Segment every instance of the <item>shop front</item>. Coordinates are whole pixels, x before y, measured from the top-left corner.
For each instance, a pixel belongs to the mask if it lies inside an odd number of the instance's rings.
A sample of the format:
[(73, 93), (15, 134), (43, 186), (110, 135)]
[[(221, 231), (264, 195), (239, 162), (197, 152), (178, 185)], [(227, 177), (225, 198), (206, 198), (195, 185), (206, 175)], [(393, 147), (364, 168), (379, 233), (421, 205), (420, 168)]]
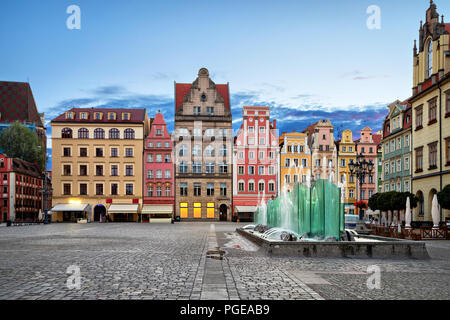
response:
[(172, 221), (173, 211), (173, 205), (169, 204), (146, 204), (143, 208), (141, 214), (140, 222), (144, 222), (156, 223), (160, 222), (165, 223), (169, 223)]
[(109, 208), (107, 213), (112, 221), (115, 222), (136, 222), (137, 220), (139, 209), (139, 205), (137, 204), (111, 204)]
[(253, 222), (254, 220), (254, 215), (257, 209), (257, 207), (255, 206), (235, 206), (235, 209), (237, 213), (238, 218), (240, 222)]
[(88, 219), (89, 214), (91, 211), (91, 206), (88, 204), (77, 203), (75, 204), (68, 203), (70, 204), (58, 204), (54, 206), (51, 210), (51, 216), (52, 222), (69, 222), (76, 223), (80, 219)]

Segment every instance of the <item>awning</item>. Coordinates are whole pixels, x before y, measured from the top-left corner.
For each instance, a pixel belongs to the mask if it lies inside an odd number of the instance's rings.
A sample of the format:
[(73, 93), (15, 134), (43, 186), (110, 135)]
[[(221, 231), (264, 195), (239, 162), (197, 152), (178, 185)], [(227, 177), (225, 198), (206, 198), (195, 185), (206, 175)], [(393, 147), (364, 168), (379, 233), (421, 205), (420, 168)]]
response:
[(146, 214), (172, 214), (173, 212), (173, 206), (171, 205), (144, 205), (141, 213)]
[(256, 206), (237, 206), (235, 207), (238, 212), (254, 212), (252, 213), (256, 212), (257, 208)]
[(111, 204), (108, 210), (108, 213), (137, 213), (139, 205), (137, 204)]
[(82, 212), (91, 210), (90, 209), (90, 205), (88, 204), (57, 204), (49, 211), (52, 212), (71, 212), (82, 211)]

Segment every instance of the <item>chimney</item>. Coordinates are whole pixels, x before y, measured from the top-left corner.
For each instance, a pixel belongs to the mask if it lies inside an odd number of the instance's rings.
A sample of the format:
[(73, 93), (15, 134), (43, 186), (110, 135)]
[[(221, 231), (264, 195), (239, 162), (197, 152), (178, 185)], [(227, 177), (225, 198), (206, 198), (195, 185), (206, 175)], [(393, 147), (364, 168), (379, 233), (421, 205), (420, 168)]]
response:
[(273, 122), (273, 129), (276, 129), (276, 119), (274, 119)]

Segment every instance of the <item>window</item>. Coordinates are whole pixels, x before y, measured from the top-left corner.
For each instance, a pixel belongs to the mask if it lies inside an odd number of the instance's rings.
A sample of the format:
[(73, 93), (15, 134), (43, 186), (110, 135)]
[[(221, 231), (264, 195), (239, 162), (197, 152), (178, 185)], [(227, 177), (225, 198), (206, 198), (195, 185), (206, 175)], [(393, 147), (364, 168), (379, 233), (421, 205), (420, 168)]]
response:
[(187, 128), (180, 128), (178, 129), (179, 135), (180, 136), (189, 136), (189, 132)]
[(306, 168), (307, 166), (307, 159), (302, 159), (302, 164), (303, 168)]
[(285, 175), (285, 182), (286, 184), (290, 184), (291, 182), (291, 180), (290, 175)]
[(87, 148), (83, 148), (85, 147), (79, 149), (80, 153), (80, 157), (87, 157)]
[(270, 192), (274, 192), (275, 190), (275, 183), (273, 182), (269, 182), (268, 187), (268, 191)]
[(244, 152), (240, 151), (239, 154), (239, 159), (242, 159), (240, 160), (244, 159)]
[(156, 154), (156, 162), (158, 163), (162, 163), (162, 155), (160, 154)]
[(410, 138), (409, 140), (410, 136), (408, 135), (406, 135), (405, 138), (405, 146), (408, 147), (409, 147), (410, 143)]
[(62, 138), (72, 138), (72, 130), (69, 128), (64, 128), (63, 130), (62, 128), (61, 134)]
[(298, 181), (298, 175), (296, 174), (293, 175), (293, 181), (295, 185)]
[(345, 167), (345, 159), (341, 159), (340, 167), (341, 165), (341, 167)]
[(161, 197), (162, 195), (162, 187), (158, 186), (156, 189), (156, 195), (157, 197)]
[(219, 168), (219, 173), (228, 173), (228, 165), (225, 163), (220, 163)]
[(147, 170), (147, 179), (153, 179), (153, 170)]
[(119, 139), (120, 137), (120, 133), (118, 129), (114, 128), (109, 130), (109, 139)]
[(210, 129), (206, 129), (205, 131), (205, 135), (209, 137), (215, 136), (214, 135), (214, 129), (208, 128)]
[(96, 195), (103, 195), (103, 184), (96, 184)]
[(429, 101), (429, 121), (428, 123), (430, 124), (436, 122), (437, 106), (437, 98), (433, 98), (433, 99)]
[(215, 169), (215, 164), (212, 162), (207, 162), (206, 165), (206, 173), (214, 173)]
[(250, 192), (254, 192), (254, 182), (249, 182), (248, 187), (248, 191)]
[(129, 120), (130, 118), (129, 113), (122, 113), (122, 120)]
[(238, 169), (238, 174), (240, 175), (244, 175), (244, 166), (239, 166)]
[(344, 152), (346, 152), (346, 147), (344, 145), (342, 148), (343, 153)]
[(432, 74), (433, 56), (433, 41), (430, 39), (428, 43), (427, 50), (427, 78), (429, 78)]
[(409, 183), (409, 181), (405, 181), (405, 185), (404, 183), (405, 188), (405, 192), (410, 192)]
[(111, 186), (111, 195), (118, 195), (118, 184), (114, 183), (112, 183)]
[(171, 177), (171, 170), (165, 170), (165, 179), (170, 179)]
[(269, 175), (274, 175), (275, 174), (275, 170), (274, 166), (269, 166)]
[(165, 195), (166, 197), (170, 197), (171, 195), (171, 188), (170, 186), (166, 186), (165, 189)]
[(361, 197), (362, 199), (366, 199), (366, 194), (365, 190), (362, 190), (361, 193)]
[(70, 176), (71, 174), (71, 166), (69, 165), (64, 165), (63, 168), (63, 175), (66, 176)]
[(126, 148), (125, 151), (125, 156), (128, 157), (133, 157), (133, 148)]
[(194, 128), (193, 130), (193, 134), (194, 136), (201, 137), (202, 135), (202, 129), (200, 128)]
[(194, 196), (201, 196), (201, 184), (199, 183), (194, 183)]
[(195, 173), (201, 173), (202, 171), (202, 163), (200, 162), (193, 162), (192, 168), (192, 172)]
[(85, 139), (89, 138), (89, 133), (88, 129), (84, 128), (80, 128), (78, 131), (78, 138), (81, 139)]
[(349, 189), (349, 198), (354, 198), (354, 190), (353, 189)]
[(118, 165), (112, 165), (111, 168), (111, 176), (118, 176)]
[(84, 184), (80, 184), (80, 195), (87, 195), (87, 184), (86, 184), (82, 183)]
[(179, 167), (179, 173), (187, 173), (187, 169), (188, 167), (186, 162), (182, 161), (181, 160)]
[(108, 114), (108, 120), (115, 120), (116, 116), (116, 114), (112, 112), (111, 112), (109, 113)]
[(265, 145), (265, 138), (259, 138), (259, 145)]
[(225, 145), (221, 145), (219, 149), (219, 156), (223, 156), (223, 157), (227, 156), (227, 146)]
[(63, 150), (63, 156), (66, 157), (70, 157), (71, 155), (71, 148), (69, 147), (64, 147)]
[(96, 165), (96, 176), (103, 176), (103, 165)]
[(131, 165), (126, 165), (126, 176), (133, 176), (133, 166)]
[(187, 149), (186, 145), (182, 144), (179, 149), (179, 156), (183, 156), (187, 155)]
[(66, 119), (73, 119), (74, 118), (74, 114), (71, 112), (67, 112), (66, 115)]
[(214, 183), (207, 183), (207, 196), (214, 196)]
[(111, 157), (118, 157), (118, 148), (114, 148), (116, 147), (110, 149)]
[(207, 157), (211, 157), (215, 156), (215, 151), (213, 146), (212, 145), (208, 145), (205, 149), (205, 154)]
[(156, 170), (156, 179), (162, 179), (162, 170)]
[(349, 178), (349, 183), (354, 183), (354, 175), (350, 175)]
[(373, 184), (373, 179), (374, 181), (373, 176), (374, 175), (369, 175), (368, 178), (369, 184)]
[(433, 169), (437, 168), (437, 142), (434, 142), (428, 145), (429, 149), (429, 169)]
[(87, 176), (87, 165), (80, 165), (80, 176)]
[(391, 163), (391, 173), (395, 173), (395, 163), (393, 160)]
[(416, 130), (422, 128), (423, 124), (423, 106), (421, 105), (416, 108)]
[(253, 137), (249, 137), (248, 140), (248, 144), (250, 145), (254, 145), (255, 143), (255, 139)]
[(388, 175), (389, 173), (389, 163), (385, 163), (385, 175)]
[(273, 151), (269, 151), (269, 159), (272, 160), (274, 159), (274, 152)]
[(250, 175), (254, 175), (255, 173), (255, 167), (253, 166), (249, 166), (248, 169), (248, 174)]
[(194, 115), (200, 115), (201, 113), (201, 107), (199, 106), (195, 106), (194, 105), (193, 110)]
[(285, 158), (285, 167), (288, 167), (289, 169), (290, 165), (290, 158)]
[(321, 160), (320, 159), (316, 159), (316, 166), (319, 167), (320, 167), (321, 163)]
[(133, 195), (133, 184), (126, 184), (126, 195)]
[(446, 149), (445, 153), (446, 151), (445, 157), (446, 161), (446, 165), (449, 165), (450, 163), (450, 137), (445, 139), (446, 141)]
[(416, 155), (416, 162), (415, 160), (416, 168), (416, 172), (419, 172), (423, 170), (423, 147), (420, 147), (415, 149)]
[(156, 132), (156, 136), (162, 136), (162, 130), (161, 129), (157, 129)]
[(264, 182), (259, 182), (258, 185), (258, 191), (260, 192), (264, 192), (265, 190), (265, 186)]
[(103, 157), (103, 148), (96, 148), (96, 157)]
[(214, 115), (214, 107), (207, 107), (207, 114), (210, 115)]
[(171, 161), (171, 155), (169, 154), (165, 154), (164, 158), (165, 156), (164, 162), (166, 163), (170, 163)]
[(294, 153), (298, 153), (298, 147), (296, 144), (294, 147)]
[(258, 159), (260, 160), (264, 160), (264, 151), (260, 151), (258, 154)]
[(153, 154), (148, 154), (147, 157), (147, 163), (152, 163), (153, 161)]
[(368, 193), (369, 195), (369, 200), (373, 195), (373, 191), (371, 188)]
[(238, 189), (240, 192), (244, 192), (245, 190), (244, 191), (245, 187), (245, 183), (243, 182), (239, 182), (238, 185)]
[(249, 153), (249, 159), (253, 160), (254, 158), (254, 153), (255, 152), (251, 151)]
[(105, 137), (105, 133), (103, 129), (102, 128), (98, 128), (94, 130), (94, 139), (104, 139)]
[(135, 137), (135, 133), (133, 129), (132, 129), (129, 128), (124, 131), (124, 139), (134, 139)]
[(401, 161), (399, 158), (397, 161), (397, 172), (400, 172), (401, 170)]
[(409, 158), (407, 156), (404, 160), (405, 164), (405, 170), (409, 170), (410, 168)]
[(180, 196), (187, 196), (188, 194), (188, 187), (187, 183), (180, 183)]
[(97, 120), (101, 120), (102, 118), (102, 114), (97, 112), (94, 114), (94, 119)]
[(252, 126), (250, 127), (248, 127), (248, 132), (250, 133), (254, 133), (254, 127)]
[(63, 189), (64, 195), (71, 195), (71, 185), (66, 183), (66, 184), (63, 185)]
[(170, 148), (170, 142), (165, 142), (165, 148)]

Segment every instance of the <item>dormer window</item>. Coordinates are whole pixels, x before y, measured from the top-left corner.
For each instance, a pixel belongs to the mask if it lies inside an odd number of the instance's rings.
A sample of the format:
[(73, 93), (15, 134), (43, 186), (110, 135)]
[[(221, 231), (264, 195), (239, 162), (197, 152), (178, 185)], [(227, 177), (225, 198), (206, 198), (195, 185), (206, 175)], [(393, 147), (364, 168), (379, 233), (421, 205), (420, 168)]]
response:
[(130, 114), (128, 113), (122, 113), (122, 120), (129, 120), (130, 118)]
[(66, 115), (66, 119), (74, 119), (74, 113), (72, 112), (67, 112)]
[(85, 120), (87, 119), (87, 113), (83, 112), (80, 114), (80, 119)]
[(429, 78), (432, 74), (433, 56), (433, 43), (432, 39), (430, 39), (428, 44), (427, 51), (427, 78)]
[(94, 115), (94, 119), (97, 120), (101, 120), (102, 118), (102, 113), (98, 112), (97, 111)]
[(116, 114), (112, 112), (108, 113), (108, 120), (116, 120)]

